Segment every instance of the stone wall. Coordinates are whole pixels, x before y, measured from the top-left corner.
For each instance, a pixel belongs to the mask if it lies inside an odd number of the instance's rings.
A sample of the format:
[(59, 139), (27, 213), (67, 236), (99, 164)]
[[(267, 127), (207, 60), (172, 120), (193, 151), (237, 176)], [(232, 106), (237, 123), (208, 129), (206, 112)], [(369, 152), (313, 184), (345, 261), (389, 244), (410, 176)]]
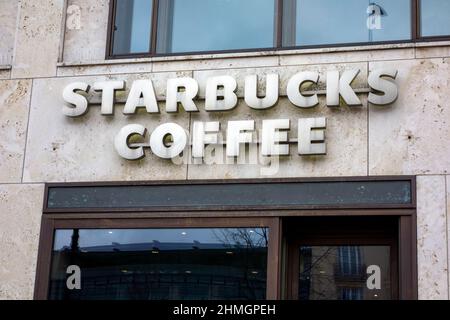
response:
[[(32, 299), (43, 194), (44, 182), (127, 180), (265, 178), (264, 164), (246, 165), (219, 165), (177, 164), (149, 155), (137, 162), (129, 162), (119, 157), (113, 147), (114, 136), (124, 124), (139, 123), (151, 130), (163, 122), (172, 121), (191, 129), (193, 121), (216, 119), (225, 124), (227, 120), (290, 118), (295, 129), (297, 118), (320, 115), (328, 118), (327, 137), (328, 155), (320, 157), (299, 157), (293, 149), (291, 155), (280, 162), (275, 177), (304, 177), (394, 175), (417, 175), (419, 299), (449, 299), (448, 255), (450, 202), (448, 194), (450, 175), (450, 42), (300, 50), (289, 51), (166, 57), (105, 61), (106, 31), (109, 1), (68, 0), (39, 1), (35, 0), (0, 1), (0, 26), (9, 26), (0, 32), (0, 50), (15, 54), (10, 63), (0, 64), (0, 253), (0, 298)], [(281, 97), (277, 106), (267, 111), (253, 111), (241, 100), (236, 109), (227, 113), (167, 114), (164, 110), (158, 115), (141, 114), (125, 117), (119, 103), (114, 118), (99, 115), (99, 107), (92, 107), (85, 117), (70, 120), (61, 113), (63, 88), (68, 83), (81, 80), (90, 83), (103, 79), (153, 79), (158, 97), (164, 97), (165, 82), (169, 77), (192, 76), (202, 84), (207, 76), (225, 74), (235, 76), (241, 89), (244, 76), (249, 73), (264, 74), (275, 72), (280, 73), (283, 89), (288, 76), (300, 71), (358, 68), (362, 71), (353, 87), (365, 88), (368, 72), (381, 66), (390, 66), (398, 69), (399, 98), (392, 106), (379, 107), (367, 104), (367, 94), (359, 94), (364, 106), (355, 108), (344, 106), (333, 109), (327, 108), (321, 95), (320, 105), (310, 110), (302, 110), (289, 103), (286, 97)], [(204, 110), (201, 101), (198, 108)]]

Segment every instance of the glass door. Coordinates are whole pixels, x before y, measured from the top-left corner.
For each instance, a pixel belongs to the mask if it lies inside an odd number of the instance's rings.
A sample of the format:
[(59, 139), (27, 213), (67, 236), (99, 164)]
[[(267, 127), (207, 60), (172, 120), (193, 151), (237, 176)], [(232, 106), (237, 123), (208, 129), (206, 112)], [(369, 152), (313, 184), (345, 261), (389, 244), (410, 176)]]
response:
[(344, 218), (344, 222), (330, 218), (304, 218), (290, 221), (286, 229), (287, 257), (287, 276), (286, 280), (287, 298), (297, 300), (389, 300), (398, 298), (398, 274), (396, 228), (396, 223), (395, 219), (351, 218)]

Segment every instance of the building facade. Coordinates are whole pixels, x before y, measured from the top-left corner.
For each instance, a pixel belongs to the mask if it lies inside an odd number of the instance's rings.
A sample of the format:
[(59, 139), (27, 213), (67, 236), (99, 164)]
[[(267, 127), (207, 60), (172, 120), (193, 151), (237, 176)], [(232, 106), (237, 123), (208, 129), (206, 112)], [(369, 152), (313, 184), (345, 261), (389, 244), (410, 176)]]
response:
[(8, 299), (368, 299), (449, 299), (450, 161), (450, 9), (448, 1), (434, 0), (370, 1), (357, 0), (338, 5), (331, 1), (288, 0), (209, 1), (199, 0), (97, 0), (0, 0), (0, 299)]

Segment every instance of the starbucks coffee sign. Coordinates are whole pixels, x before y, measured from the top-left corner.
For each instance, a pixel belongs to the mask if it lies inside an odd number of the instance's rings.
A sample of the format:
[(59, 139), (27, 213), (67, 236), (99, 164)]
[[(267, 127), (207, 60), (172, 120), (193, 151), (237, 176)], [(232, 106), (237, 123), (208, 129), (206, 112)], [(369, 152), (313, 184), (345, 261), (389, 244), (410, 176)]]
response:
[[(205, 146), (213, 144), (226, 144), (226, 156), (233, 157), (239, 156), (240, 148), (243, 144), (255, 143), (253, 136), (256, 127), (254, 120), (228, 121), (226, 133), (221, 132), (221, 123), (217, 121), (203, 122), (193, 122), (192, 137), (188, 136), (186, 129), (175, 123), (166, 123), (159, 125), (149, 136), (148, 145), (130, 144), (130, 137), (137, 135), (145, 137), (147, 129), (139, 124), (129, 124), (122, 128), (117, 134), (114, 140), (114, 146), (119, 155), (128, 160), (137, 160), (145, 156), (144, 148), (149, 147), (154, 154), (162, 158), (170, 159), (178, 156), (188, 147), (192, 148), (192, 158), (203, 158)], [(268, 119), (262, 120), (261, 132), (258, 142), (261, 146), (261, 154), (265, 156), (274, 156), (289, 155), (289, 144), (298, 143), (298, 155), (326, 155), (326, 146), (325, 135), (327, 119), (323, 117), (298, 119), (297, 139), (289, 139), (288, 134), (292, 124), (290, 119)], [(296, 108), (313, 108), (319, 104), (318, 92), (306, 91), (310, 86), (318, 83), (321, 76), (326, 76), (326, 106), (332, 108), (339, 107), (343, 102), (352, 108), (362, 106), (361, 101), (351, 85), (359, 73), (358, 69), (342, 71), (330, 71), (323, 75), (316, 72), (306, 71), (295, 74), (288, 80), (286, 90), (288, 100)], [(131, 87), (122, 111), (124, 115), (134, 115), (141, 109), (150, 115), (160, 113), (161, 109), (151, 80), (136, 80), (128, 85), (124, 80), (94, 82), (91, 89), (101, 94), (100, 113), (106, 116), (114, 115), (116, 91), (124, 91), (127, 85)], [(204, 110), (208, 112), (221, 112), (233, 110), (238, 104), (237, 81), (232, 76), (213, 76), (206, 80)], [(198, 112), (199, 84), (195, 79), (188, 77), (172, 78), (167, 81), (165, 101), (165, 113), (176, 113), (182, 108), (187, 112)], [(278, 74), (267, 74), (265, 78), (265, 96), (258, 95), (258, 75), (250, 75), (245, 78), (244, 91), (244, 101), (249, 108), (262, 111), (276, 106), (279, 98), (280, 80)], [(394, 102), (399, 94), (396, 82), (397, 70), (389, 69), (372, 70), (368, 77), (368, 102), (375, 105), (386, 106)], [(68, 85), (63, 92), (64, 105), (62, 111), (67, 117), (81, 117), (88, 111), (91, 104), (87, 96), (91, 88), (91, 84), (83, 82), (75, 82)], [(218, 139), (223, 134), (226, 139)]]

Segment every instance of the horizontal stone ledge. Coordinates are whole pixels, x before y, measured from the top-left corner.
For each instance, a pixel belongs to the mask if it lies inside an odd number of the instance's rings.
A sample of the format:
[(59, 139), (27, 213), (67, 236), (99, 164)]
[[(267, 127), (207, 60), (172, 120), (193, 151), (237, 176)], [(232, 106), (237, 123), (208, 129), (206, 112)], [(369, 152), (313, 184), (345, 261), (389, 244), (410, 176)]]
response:
[(369, 52), (375, 50), (405, 49), (419, 47), (433, 47), (450, 45), (450, 41), (435, 41), (431, 42), (414, 43), (412, 42), (387, 44), (370, 44), (357, 46), (343, 45), (338, 47), (312, 48), (303, 48), (291, 49), (255, 51), (245, 52), (239, 52), (186, 54), (181, 54), (162, 56), (117, 59), (84, 61), (85, 60), (73, 61), (66, 61), (57, 63), (57, 68), (73, 68), (84, 67), (107, 66), (126, 64), (133, 64), (159, 62), (171, 62), (207, 60), (235, 59), (256, 57), (287, 56), (293, 55), (312, 54), (351, 52), (365, 51)]

